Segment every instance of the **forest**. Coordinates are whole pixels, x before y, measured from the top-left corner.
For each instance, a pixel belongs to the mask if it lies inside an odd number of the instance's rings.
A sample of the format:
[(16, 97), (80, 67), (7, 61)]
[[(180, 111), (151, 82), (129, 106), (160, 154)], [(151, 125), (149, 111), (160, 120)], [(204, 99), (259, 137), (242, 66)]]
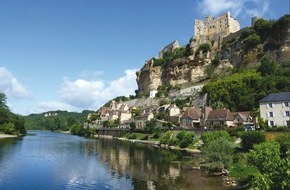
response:
[(2, 133), (14, 135), (21, 135), (26, 134), (25, 124), (24, 119), (24, 117), (16, 114), (12, 113), (7, 105), (6, 99), (6, 95), (2, 92), (0, 92), (0, 133)]

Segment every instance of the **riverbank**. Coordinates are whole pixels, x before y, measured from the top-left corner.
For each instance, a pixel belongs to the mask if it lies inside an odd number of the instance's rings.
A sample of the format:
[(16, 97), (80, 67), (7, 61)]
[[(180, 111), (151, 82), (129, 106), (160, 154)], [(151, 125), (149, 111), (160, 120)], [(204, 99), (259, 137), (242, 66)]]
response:
[(12, 135), (4, 134), (0, 134), (0, 139), (5, 138), (15, 138), (19, 136), (16, 135)]
[(182, 148), (175, 146), (170, 146), (162, 144), (161, 145), (159, 141), (142, 140), (134, 139), (129, 139), (121, 137), (116, 137), (105, 135), (94, 135), (95, 138), (114, 138), (119, 140), (126, 141), (133, 143), (145, 144), (148, 145), (162, 148), (167, 149), (175, 150), (186, 151), (192, 153), (200, 153), (202, 152), (198, 149), (186, 148)]

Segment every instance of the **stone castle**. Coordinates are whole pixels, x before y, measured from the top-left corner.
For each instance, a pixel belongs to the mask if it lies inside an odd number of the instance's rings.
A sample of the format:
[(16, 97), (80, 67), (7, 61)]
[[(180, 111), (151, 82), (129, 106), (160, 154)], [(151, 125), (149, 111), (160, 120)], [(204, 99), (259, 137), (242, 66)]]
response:
[(197, 38), (205, 38), (208, 40), (219, 40), (219, 39), (227, 36), (232, 33), (234, 33), (240, 30), (240, 23), (234, 18), (230, 15), (230, 11), (226, 13), (221, 15), (216, 18), (214, 18), (210, 16), (205, 16), (205, 20), (201, 20), (195, 19), (194, 30), (194, 36)]

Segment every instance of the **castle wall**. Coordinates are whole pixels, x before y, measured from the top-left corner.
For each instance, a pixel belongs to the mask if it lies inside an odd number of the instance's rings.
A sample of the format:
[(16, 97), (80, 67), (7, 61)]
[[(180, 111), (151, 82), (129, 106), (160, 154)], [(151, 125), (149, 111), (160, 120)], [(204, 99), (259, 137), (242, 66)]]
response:
[(230, 34), (240, 30), (240, 25), (238, 21), (231, 16), (229, 12), (228, 12), (216, 18), (213, 18), (210, 16), (205, 17), (205, 20), (195, 20), (194, 30), (194, 34), (196, 37), (207, 36), (208, 38), (209, 39), (216, 38), (216, 34), (221, 34), (222, 36), (220, 37), (223, 37)]

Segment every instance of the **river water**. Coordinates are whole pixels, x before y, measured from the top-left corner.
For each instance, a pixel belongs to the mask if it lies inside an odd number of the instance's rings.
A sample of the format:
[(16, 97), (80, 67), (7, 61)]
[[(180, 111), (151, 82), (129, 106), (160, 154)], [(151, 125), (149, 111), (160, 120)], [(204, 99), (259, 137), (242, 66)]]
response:
[(120, 189), (125, 190), (164, 190), (168, 189), (173, 190), (184, 190), (188, 189), (197, 190), (210, 190), (223, 189), (221, 177), (205, 177), (198, 171), (192, 169), (189, 160), (192, 160), (192, 155), (186, 155), (179, 151), (171, 151), (154, 147), (112, 139), (87, 139), (80, 137), (58, 133), (34, 131), (29, 131), (29, 135), (20, 138), (0, 139), (0, 190), (58, 190), (83, 189), (88, 190), (92, 189), (101, 190), (105, 189), (110, 190)]

